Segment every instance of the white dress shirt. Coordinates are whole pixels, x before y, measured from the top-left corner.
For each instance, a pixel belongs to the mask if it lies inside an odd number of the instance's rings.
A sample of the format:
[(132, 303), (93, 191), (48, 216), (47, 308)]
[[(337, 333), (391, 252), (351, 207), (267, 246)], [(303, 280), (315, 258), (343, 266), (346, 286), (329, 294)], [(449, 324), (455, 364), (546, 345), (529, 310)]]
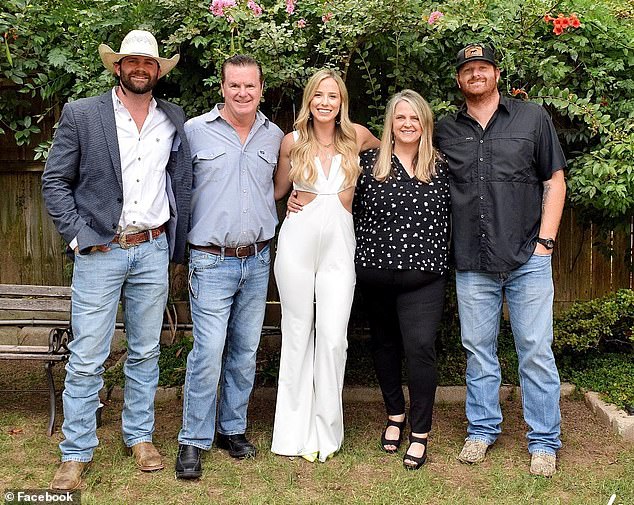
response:
[(132, 233), (158, 227), (169, 220), (169, 203), (165, 187), (166, 181), (166, 170), (176, 129), (165, 113), (158, 108), (154, 97), (150, 103), (148, 113), (140, 132), (129, 112), (116, 95), (116, 87), (112, 93), (121, 163), (123, 190), (123, 209), (118, 225), (118, 232)]

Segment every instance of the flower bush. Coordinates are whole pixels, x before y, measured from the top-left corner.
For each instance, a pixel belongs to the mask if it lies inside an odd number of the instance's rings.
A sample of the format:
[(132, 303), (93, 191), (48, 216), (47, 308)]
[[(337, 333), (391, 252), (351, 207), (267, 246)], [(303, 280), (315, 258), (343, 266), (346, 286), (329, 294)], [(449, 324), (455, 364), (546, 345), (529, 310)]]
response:
[[(543, 104), (552, 115), (570, 161), (569, 182), (571, 203), (603, 221), (629, 215), (634, 211), (634, 148), (633, 144), (634, 112), (634, 35), (632, 3), (627, 0), (568, 0), (555, 3), (543, 0), (447, 0), (439, 3), (421, 0), (38, 0), (6, 0), (0, 19), (0, 78), (13, 84), (0, 97), (0, 133), (13, 134), (20, 145), (31, 141), (44, 115), (55, 114), (66, 100), (101, 92), (112, 85), (112, 78), (103, 70), (95, 49), (102, 41), (117, 49), (124, 34), (132, 28), (146, 28), (155, 33), (165, 54), (181, 53), (181, 61), (156, 91), (182, 104), (189, 116), (202, 113), (219, 100), (219, 67), (224, 58), (236, 52), (252, 53), (262, 64), (266, 78), (264, 110), (284, 128), (289, 129), (301, 100), (301, 89), (313, 70), (326, 66), (339, 68), (349, 87), (353, 119), (368, 124), (378, 135), (382, 122), (383, 109), (389, 95), (405, 87), (416, 89), (428, 99), (437, 117), (456, 110), (462, 100), (454, 81), (456, 51), (474, 41), (488, 42), (496, 49), (502, 71), (501, 92)], [(29, 112), (32, 98), (43, 99), (44, 108), (36, 113)], [(42, 145), (37, 152), (44, 156), (47, 147)]]

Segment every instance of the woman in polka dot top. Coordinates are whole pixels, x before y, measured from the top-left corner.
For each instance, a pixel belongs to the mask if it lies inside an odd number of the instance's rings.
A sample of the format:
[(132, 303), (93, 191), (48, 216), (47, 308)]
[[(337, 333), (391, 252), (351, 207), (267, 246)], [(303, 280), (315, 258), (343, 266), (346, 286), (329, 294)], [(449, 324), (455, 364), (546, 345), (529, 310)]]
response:
[(388, 420), (380, 442), (387, 453), (397, 453), (406, 425), (405, 399), (401, 385), (402, 353), (406, 356), (410, 405), (410, 443), (402, 462), (406, 469), (419, 469), (427, 458), (427, 438), (431, 427), (433, 406), (437, 382), (435, 343), (437, 329), (442, 315), (448, 258), (450, 199), (446, 163), (432, 145), (433, 115), (427, 102), (415, 91), (405, 90), (392, 97), (387, 107), (381, 147), (361, 153), (362, 174), (358, 180), (353, 205), (353, 211), (357, 244), (355, 256), (357, 280), (371, 328), (371, 345), (375, 368), (384, 398)]

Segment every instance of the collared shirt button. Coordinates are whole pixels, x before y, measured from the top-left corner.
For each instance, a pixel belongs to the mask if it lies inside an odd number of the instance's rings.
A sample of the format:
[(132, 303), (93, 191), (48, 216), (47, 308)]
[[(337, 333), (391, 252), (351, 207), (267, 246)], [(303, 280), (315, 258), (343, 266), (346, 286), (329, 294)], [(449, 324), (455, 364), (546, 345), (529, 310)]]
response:
[(480, 176), (480, 180), (484, 180), (484, 176)]
[(137, 204), (139, 202), (135, 201), (134, 200), (134, 204)]
[(480, 199), (483, 200), (484, 198), (484, 196), (480, 196)]
[(138, 161), (141, 161), (141, 157), (138, 157)]
[(479, 161), (482, 161), (480, 162), (484, 161), (483, 158), (479, 158)]
[(484, 219), (485, 216), (483, 215), (485, 214), (481, 214), (480, 217), (482, 219)]
[(483, 237), (484, 239), (485, 235), (484, 232), (483, 234), (482, 232), (481, 237)]
[[(136, 220), (133, 220), (133, 224), (136, 224)], [(136, 203), (136, 202), (135, 201), (135, 203)]]
[(482, 144), (484, 141), (481, 139), (479, 142)]

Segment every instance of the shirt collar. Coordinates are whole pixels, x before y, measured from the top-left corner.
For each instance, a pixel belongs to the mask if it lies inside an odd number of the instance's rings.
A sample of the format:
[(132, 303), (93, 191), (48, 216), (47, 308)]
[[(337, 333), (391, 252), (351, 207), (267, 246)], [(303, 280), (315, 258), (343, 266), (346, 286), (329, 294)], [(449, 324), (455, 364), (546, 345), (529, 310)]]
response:
[[(509, 113), (512, 107), (513, 103), (513, 99), (510, 98), (500, 93), (500, 97), (498, 107), (498, 111), (502, 110), (507, 113)], [(456, 121), (460, 117), (470, 118), (470, 117), (467, 111), (467, 106), (465, 101), (456, 114), (455, 117)]]
[[(113, 104), (115, 112), (117, 112), (122, 109), (126, 109), (124, 105), (119, 98), (116, 93), (116, 87), (112, 87), (112, 96)], [(148, 107), (148, 113), (152, 113), (157, 107), (157, 103), (153, 96)]]
[[(212, 122), (222, 117), (219, 111), (224, 107), (224, 103), (217, 103), (213, 109), (204, 115), (205, 122)], [(256, 113), (256, 118), (253, 126), (255, 127), (263, 124), (265, 128), (269, 128), (270, 121), (259, 109)]]

